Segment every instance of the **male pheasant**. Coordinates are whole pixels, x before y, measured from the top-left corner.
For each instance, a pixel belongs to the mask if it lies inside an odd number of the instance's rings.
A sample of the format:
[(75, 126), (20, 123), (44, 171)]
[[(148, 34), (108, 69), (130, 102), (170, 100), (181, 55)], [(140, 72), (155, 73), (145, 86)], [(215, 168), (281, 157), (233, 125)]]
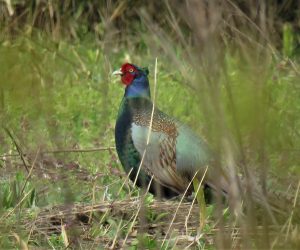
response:
[[(147, 69), (138, 67), (132, 64), (127, 63), (122, 66), (120, 70), (114, 72), (113, 75), (121, 75), (122, 83), (126, 86), (124, 96), (121, 102), (115, 128), (115, 135), (116, 147), (119, 158), (126, 172), (130, 174), (130, 179), (134, 181), (138, 173), (137, 185), (144, 186), (148, 184), (150, 180), (150, 176), (154, 176), (153, 183), (150, 188), (150, 192), (157, 193), (161, 192), (162, 196), (172, 197), (185, 191), (195, 173), (199, 171), (198, 175), (201, 176), (206, 168), (212, 160), (212, 153), (205, 141), (200, 138), (188, 127), (177, 120), (167, 115), (155, 107), (152, 120), (151, 119), (153, 104), (150, 97), (150, 90)], [(209, 170), (205, 180), (205, 186), (216, 187), (216, 182), (224, 183)], [(150, 126), (151, 130), (148, 144), (146, 144)], [(139, 171), (139, 168), (142, 159), (142, 165)]]
[[(137, 178), (136, 185), (145, 187), (150, 181), (152, 175), (154, 178), (150, 187), (150, 192), (156, 194), (160, 192), (162, 196), (169, 197), (184, 193), (195, 175), (198, 180), (204, 176), (203, 184), (217, 192), (220, 192), (227, 196), (232, 196), (232, 186), (227, 174), (214, 166), (214, 156), (206, 142), (195, 134), (189, 127), (185, 125), (154, 107), (150, 97), (150, 90), (148, 78), (148, 70), (126, 62), (121, 68), (113, 73), (115, 75), (120, 75), (122, 83), (125, 85), (125, 93), (120, 105), (115, 128), (115, 139), (117, 152), (122, 165), (133, 182)], [(280, 208), (278, 205), (278, 198), (266, 199), (262, 193), (258, 184), (254, 181), (252, 184), (252, 196), (254, 201), (264, 207), (270, 212), (269, 202), (273, 211), (287, 212), (285, 205)], [(246, 182), (236, 176), (237, 186), (245, 190), (241, 193), (246, 193)], [(284, 205), (286, 200), (291, 200), (285, 197), (281, 197)]]

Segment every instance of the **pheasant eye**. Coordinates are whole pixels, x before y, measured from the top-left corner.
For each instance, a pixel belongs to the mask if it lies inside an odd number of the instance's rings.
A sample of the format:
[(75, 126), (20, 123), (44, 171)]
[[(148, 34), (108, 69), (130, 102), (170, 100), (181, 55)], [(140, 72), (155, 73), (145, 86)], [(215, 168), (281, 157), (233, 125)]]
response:
[(134, 71), (131, 67), (128, 71), (131, 73)]

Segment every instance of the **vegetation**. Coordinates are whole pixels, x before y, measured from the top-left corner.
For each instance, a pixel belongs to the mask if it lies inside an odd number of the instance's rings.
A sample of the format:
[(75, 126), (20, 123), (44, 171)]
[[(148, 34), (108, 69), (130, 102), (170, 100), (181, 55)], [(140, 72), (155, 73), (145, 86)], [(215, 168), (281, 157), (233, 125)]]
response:
[[(247, 1), (150, 1), (147, 5), (130, 0), (108, 1), (29, 1), (2, 1), (0, 5), (0, 130), (0, 245), (1, 249), (68, 248), (91, 249), (115, 248), (144, 249), (175, 249), (183, 247), (199, 249), (232, 248), (279, 248), (298, 249), (300, 244), (299, 221), (298, 217), (300, 174), (300, 127), (299, 48), (298, 17), (295, 11), (296, 1), (274, 1), (270, 4), (262, 3), (257, 5)], [(160, 201), (132, 186), (118, 161), (114, 147), (114, 124), (123, 91), (118, 79), (111, 78), (111, 72), (127, 60), (141, 66), (149, 66), (151, 83), (153, 83), (155, 58), (158, 58), (157, 106), (188, 124), (214, 148), (221, 166), (245, 175), (255, 175), (264, 189), (285, 197), (290, 201), (279, 204), (286, 213), (274, 226), (263, 211), (253, 208), (250, 197), (245, 197), (246, 209), (243, 223), (235, 218), (227, 209), (213, 205), (209, 206), (207, 222), (203, 232), (197, 232), (197, 206), (187, 201)], [(174, 209), (178, 207), (178, 211), (174, 220)]]

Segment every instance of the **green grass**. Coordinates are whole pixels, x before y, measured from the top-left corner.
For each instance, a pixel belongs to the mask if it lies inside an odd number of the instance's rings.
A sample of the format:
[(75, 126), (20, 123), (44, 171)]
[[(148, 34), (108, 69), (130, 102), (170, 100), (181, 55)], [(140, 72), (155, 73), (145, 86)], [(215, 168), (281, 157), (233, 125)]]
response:
[[(152, 234), (146, 229), (136, 229), (140, 222), (146, 221), (153, 224), (162, 223), (167, 227), (169, 216), (175, 210), (158, 211), (149, 206), (156, 204), (151, 194), (145, 197), (145, 211), (134, 220), (135, 211), (118, 214), (112, 212), (92, 211), (93, 219), (85, 233), (88, 239), (75, 242), (80, 234), (76, 226), (67, 227), (66, 232), (42, 234), (41, 223), (33, 233), (26, 227), (26, 223), (34, 223), (40, 211), (49, 209), (48, 214), (59, 218), (59, 211), (78, 203), (87, 205), (121, 201), (140, 196), (139, 190), (128, 183), (118, 160), (114, 149), (108, 149), (114, 145), (114, 125), (120, 100), (124, 90), (119, 79), (111, 78), (111, 73), (127, 60), (142, 66), (149, 66), (151, 84), (153, 84), (155, 56), (158, 57), (157, 105), (160, 109), (186, 123), (207, 140), (220, 155), (221, 161), (226, 163), (231, 154), (236, 162), (244, 161), (249, 168), (260, 173), (267, 169), (272, 177), (267, 179), (267, 186), (278, 191), (285, 191), (291, 183), (289, 194), (294, 195), (300, 174), (300, 114), (299, 59), (293, 48), (296, 38), (290, 26), (286, 25), (283, 30), (282, 52), (269, 50), (268, 45), (259, 56), (258, 48), (239, 47), (236, 52), (234, 45), (229, 43), (224, 48), (222, 60), (215, 66), (220, 66), (215, 73), (211, 68), (207, 70), (199, 61), (192, 61), (188, 52), (192, 47), (170, 42), (168, 52), (160, 44), (162, 36), (158, 36), (154, 47), (151, 34), (141, 35), (140, 40), (129, 46), (97, 43), (90, 36), (80, 37), (76, 40), (51, 38), (43, 32), (34, 29), (30, 34), (21, 34), (13, 39), (1, 38), (0, 51), (0, 123), (12, 133), (15, 142), (4, 129), (0, 129), (0, 219), (0, 249), (18, 248), (25, 244), (29, 247), (63, 249), (67, 246), (66, 237), (71, 245), (84, 249), (87, 241), (92, 249), (99, 247), (105, 237), (107, 245), (112, 245), (116, 236), (117, 241), (128, 236), (128, 249), (159, 249), (162, 243), (158, 232)], [(195, 244), (196, 249), (213, 249), (218, 247), (214, 237), (214, 221), (209, 220), (200, 239)], [(287, 233), (287, 242), (276, 242), (275, 247), (287, 246), (296, 248), (299, 244), (296, 229)], [(255, 234), (244, 241), (244, 248), (250, 245), (254, 248), (260, 248), (263, 235), (256, 239)], [(174, 237), (165, 244), (166, 249), (176, 248), (177, 232), (172, 232)], [(29, 170), (33, 167), (32, 172), (28, 174), (16, 148), (17, 143), (24, 155), (26, 165)], [(63, 150), (89, 149), (105, 148), (94, 152), (63, 152)], [(208, 208), (208, 218), (214, 217), (215, 209)], [(224, 244), (233, 239), (224, 232)], [(43, 216), (45, 227), (52, 220)], [(225, 222), (231, 221), (231, 217), (225, 214)], [(280, 179), (278, 188), (274, 183), (276, 178)], [(191, 231), (187, 236), (195, 236), (197, 232)], [(143, 30), (147, 30), (147, 25), (141, 24)], [(292, 205), (286, 203), (287, 209)]]

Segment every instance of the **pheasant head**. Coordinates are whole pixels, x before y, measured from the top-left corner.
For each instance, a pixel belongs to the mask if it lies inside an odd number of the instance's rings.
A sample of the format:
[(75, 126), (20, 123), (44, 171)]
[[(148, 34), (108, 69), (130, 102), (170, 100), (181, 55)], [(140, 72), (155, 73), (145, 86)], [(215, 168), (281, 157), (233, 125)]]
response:
[(126, 86), (125, 93), (125, 97), (143, 97), (150, 98), (150, 90), (148, 78), (148, 74), (149, 72), (147, 68), (141, 68), (132, 64), (128, 63), (124, 63), (120, 69), (113, 72), (113, 75), (120, 75), (121, 77), (121, 82)]

